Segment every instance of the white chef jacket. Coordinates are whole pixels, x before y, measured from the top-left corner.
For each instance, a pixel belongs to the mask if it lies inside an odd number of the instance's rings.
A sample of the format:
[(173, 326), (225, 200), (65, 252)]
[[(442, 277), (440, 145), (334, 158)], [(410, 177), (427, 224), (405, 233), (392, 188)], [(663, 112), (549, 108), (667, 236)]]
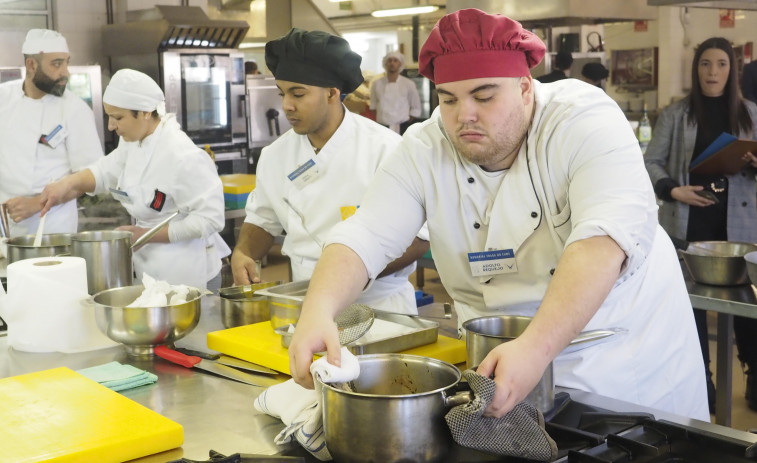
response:
[(377, 110), (376, 115), (377, 122), (389, 126), (394, 132), (399, 132), (399, 125), (409, 120), (411, 116), (418, 118), (421, 114), (421, 104), (419, 95), (414, 82), (400, 74), (396, 82), (389, 82), (386, 76), (377, 79), (371, 83), (370, 109)]
[[(60, 97), (48, 94), (40, 99), (34, 99), (24, 96), (22, 79), (0, 84), (0, 174), (0, 204), (14, 197), (38, 195), (51, 182), (83, 168), (103, 156), (103, 149), (97, 133), (93, 112), (83, 100), (68, 90)], [(45, 233), (73, 233), (77, 231), (78, 219), (76, 201), (71, 201), (54, 207), (48, 212), (45, 224)], [(9, 220), (10, 235), (15, 236), (36, 233), (40, 214), (36, 214), (18, 223)], [(51, 133), (59, 124), (66, 135), (63, 141), (54, 148), (40, 142), (40, 137)]]
[[(290, 129), (269, 146), (263, 149), (256, 171), (256, 187), (248, 198), (245, 222), (261, 227), (274, 237), (286, 232), (281, 252), (290, 256), (294, 282), (309, 279), (320, 256), (327, 232), (337, 223), (352, 215), (360, 205), (364, 194), (379, 165), (400, 142), (400, 136), (364, 117), (352, 113), (345, 109), (344, 119), (334, 134), (316, 156), (306, 135), (299, 135)], [(414, 290), (407, 277), (416, 269), (414, 264), (379, 279), (361, 296), (360, 301), (377, 309), (405, 313), (417, 313)], [(288, 178), (296, 169), (309, 161), (315, 164), (307, 173), (315, 176), (309, 184), (300, 186)], [(412, 241), (412, 236), (399, 251), (389, 256), (387, 263), (401, 256)], [(418, 236), (424, 239), (429, 239), (424, 229)]]
[[(409, 128), (396, 155), (383, 164), (354, 219), (335, 227), (325, 243), (343, 243), (362, 257), (372, 277), (386, 263), (385, 253), (397, 252), (397, 243), (405, 241), (427, 220), (436, 267), (461, 320), (495, 314), (534, 315), (565, 247), (576, 240), (605, 235), (612, 237), (628, 256), (611, 292), (585, 329), (624, 328), (629, 332), (607, 343), (557, 357), (553, 365), (557, 384), (709, 421), (704, 369), (690, 303), (673, 245), (658, 224), (654, 195), (638, 144), (621, 110), (599, 89), (572, 78), (547, 85), (534, 81), (536, 109), (527, 137), (510, 170), (491, 174), (462, 158), (447, 140), (438, 109), (427, 122)], [(473, 277), (467, 255), (471, 252), (513, 249), (516, 272), (484, 277)], [(493, 178), (500, 184), (489, 194)]]
[(93, 173), (96, 183), (95, 194), (110, 192), (136, 220), (136, 226), (150, 228), (178, 210), (181, 214), (168, 224), (169, 243), (147, 243), (134, 253), (133, 260), (137, 277), (141, 279), (143, 273), (172, 284), (183, 284), (204, 289), (208, 280), (216, 276), (221, 268), (221, 258), (229, 254), (230, 250), (218, 233), (225, 225), (223, 188), (214, 163), (207, 153), (197, 147), (181, 129), (172, 113), (163, 117), (157, 129), (140, 142), (127, 142), (121, 139), (117, 148), (108, 155), (88, 167)]

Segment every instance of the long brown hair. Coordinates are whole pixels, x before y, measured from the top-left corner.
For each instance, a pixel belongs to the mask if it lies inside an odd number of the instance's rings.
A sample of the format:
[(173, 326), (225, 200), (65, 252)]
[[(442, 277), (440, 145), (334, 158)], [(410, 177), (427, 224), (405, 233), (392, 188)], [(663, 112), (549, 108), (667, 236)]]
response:
[(692, 88), (688, 98), (690, 108), (688, 119), (691, 124), (695, 123), (706, 130), (708, 127), (698, 70), (700, 58), (706, 50), (714, 48), (724, 51), (728, 56), (730, 67), (728, 79), (723, 93), (727, 96), (729, 124), (732, 134), (737, 135), (741, 131), (752, 133), (752, 120), (742, 98), (740, 91), (734, 51), (729, 41), (721, 37), (712, 37), (701, 43), (696, 50), (692, 65)]

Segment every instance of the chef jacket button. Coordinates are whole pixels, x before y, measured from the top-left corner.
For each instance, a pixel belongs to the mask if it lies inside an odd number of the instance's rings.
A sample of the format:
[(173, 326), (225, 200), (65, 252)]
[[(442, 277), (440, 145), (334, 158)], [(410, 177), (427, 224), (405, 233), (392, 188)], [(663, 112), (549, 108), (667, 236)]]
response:
[(533, 218), (537, 218), (538, 217), (538, 213), (534, 211), (534, 212), (531, 213), (531, 217)]
[(475, 229), (479, 229), (480, 228), (480, 224), (477, 222), (475, 222), (474, 225), (473, 225)]
[(747, 206), (747, 202), (742, 202), (742, 206), (745, 207)]
[(549, 273), (551, 274), (549, 275), (554, 275), (555, 271), (555, 270), (553, 267), (552, 269), (550, 269)]
[(468, 183), (472, 183), (470, 184), (474, 183), (474, 178), (472, 177), (470, 177), (467, 179)]

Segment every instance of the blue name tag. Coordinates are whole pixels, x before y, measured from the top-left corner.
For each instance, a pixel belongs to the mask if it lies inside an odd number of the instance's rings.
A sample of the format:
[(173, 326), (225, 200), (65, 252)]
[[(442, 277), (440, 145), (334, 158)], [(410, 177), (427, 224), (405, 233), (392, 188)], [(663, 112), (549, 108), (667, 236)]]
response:
[(472, 253), (468, 253), (468, 261), (473, 276), (488, 276), (509, 273), (517, 273), (517, 267), (514, 254), (512, 249), (496, 250)]
[(301, 188), (315, 180), (319, 173), (317, 165), (313, 159), (310, 159), (286, 176), (297, 188)]

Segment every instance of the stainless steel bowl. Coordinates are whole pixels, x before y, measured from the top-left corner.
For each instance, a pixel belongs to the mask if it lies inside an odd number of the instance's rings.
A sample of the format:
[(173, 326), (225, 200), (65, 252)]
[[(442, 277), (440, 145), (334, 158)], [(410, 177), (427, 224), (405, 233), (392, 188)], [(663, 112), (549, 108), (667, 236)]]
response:
[(276, 281), (274, 282), (261, 283), (223, 288), (219, 290), (219, 295), (221, 299), (221, 314), (224, 327), (229, 328), (267, 321), (270, 319), (270, 314), (268, 296), (259, 296), (254, 293), (258, 290), (275, 286), (281, 285), (283, 281)]
[(187, 297), (188, 301), (184, 303), (170, 306), (138, 307), (126, 307), (140, 296), (144, 289), (141, 284), (105, 290), (93, 295), (97, 327), (112, 340), (124, 344), (129, 355), (137, 357), (148, 357), (153, 355), (153, 348), (158, 345), (171, 344), (185, 336), (195, 328), (199, 322), (202, 292), (192, 287)]
[(754, 252), (747, 253), (744, 257), (746, 263), (747, 273), (752, 285), (757, 285), (757, 251), (752, 251)]
[(757, 245), (749, 243), (717, 241), (690, 242), (688, 248), (680, 253), (686, 266), (694, 281), (704, 284), (722, 286), (729, 286), (742, 285), (748, 283), (746, 263), (744, 256), (751, 252), (757, 251)]

